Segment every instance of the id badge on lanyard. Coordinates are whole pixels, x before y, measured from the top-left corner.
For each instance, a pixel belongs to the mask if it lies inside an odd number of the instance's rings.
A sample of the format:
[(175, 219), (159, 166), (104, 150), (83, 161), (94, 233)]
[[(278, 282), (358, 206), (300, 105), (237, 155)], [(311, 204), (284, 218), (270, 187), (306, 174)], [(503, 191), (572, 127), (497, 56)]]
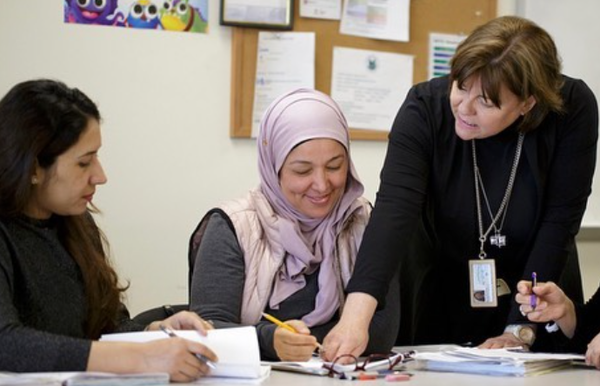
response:
[(470, 296), (470, 302), (471, 306), (476, 308), (485, 307), (496, 307), (498, 303), (497, 300), (497, 286), (495, 264), (495, 259), (479, 259), (469, 260)]

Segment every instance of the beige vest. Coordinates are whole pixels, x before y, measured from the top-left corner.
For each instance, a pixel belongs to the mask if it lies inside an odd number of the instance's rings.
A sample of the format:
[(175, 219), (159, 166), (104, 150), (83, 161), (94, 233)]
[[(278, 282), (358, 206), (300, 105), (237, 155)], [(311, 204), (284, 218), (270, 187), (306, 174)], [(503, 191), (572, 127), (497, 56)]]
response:
[[(250, 191), (246, 197), (228, 202), (219, 207), (229, 216), (235, 229), (238, 241), (245, 259), (245, 280), (241, 313), (241, 324), (254, 325), (261, 319), (261, 315), (268, 303), (276, 274), (283, 263), (285, 252), (282, 246), (277, 243), (268, 243), (263, 233), (263, 229), (259, 221), (254, 205), (265, 205), (272, 213), (272, 209), (262, 194), (256, 191)], [(362, 196), (359, 200), (361, 206), (347, 221), (338, 237), (334, 254), (337, 273), (337, 282), (340, 304), (344, 305), (344, 289), (351, 277), (358, 249), (371, 212), (370, 203)]]

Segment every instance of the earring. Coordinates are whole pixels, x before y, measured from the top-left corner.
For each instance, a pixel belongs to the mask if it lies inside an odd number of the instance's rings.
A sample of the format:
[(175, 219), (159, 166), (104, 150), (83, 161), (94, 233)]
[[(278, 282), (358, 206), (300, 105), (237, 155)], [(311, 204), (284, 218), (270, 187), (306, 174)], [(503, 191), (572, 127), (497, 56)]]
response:
[(36, 176), (32, 176), (31, 183), (34, 185), (38, 184), (38, 178)]

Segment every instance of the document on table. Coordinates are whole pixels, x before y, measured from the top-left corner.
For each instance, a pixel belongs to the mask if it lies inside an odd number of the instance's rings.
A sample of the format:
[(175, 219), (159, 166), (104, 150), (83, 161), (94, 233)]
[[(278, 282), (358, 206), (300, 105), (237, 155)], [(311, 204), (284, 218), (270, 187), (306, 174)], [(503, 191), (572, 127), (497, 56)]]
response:
[(340, 33), (345, 34), (378, 39), (408, 42), (409, 38), (410, 4), (410, 0), (345, 0), (343, 10), (340, 26)]
[[(199, 379), (200, 383), (208, 382), (213, 378), (222, 377), (260, 381), (268, 377), (270, 370), (269, 366), (261, 366), (257, 335), (254, 326), (209, 330), (206, 336), (202, 336), (196, 331), (175, 330), (175, 334), (182, 338), (202, 343), (215, 352), (219, 359), (215, 365), (217, 369), (211, 370), (209, 377)], [(158, 339), (170, 339), (163, 331), (146, 331), (142, 332), (109, 334), (101, 336), (101, 341), (113, 341), (146, 342)]]
[(395, 117), (413, 82), (413, 56), (377, 51), (338, 47), (334, 47), (332, 77), (331, 96), (339, 104), (347, 119), (349, 127), (356, 129), (376, 130), (389, 131)]
[(452, 372), (459, 372), (492, 375), (524, 376), (548, 372), (571, 365), (572, 361), (584, 360), (584, 355), (525, 352), (517, 349), (490, 349), (460, 348), (437, 352), (417, 353), (415, 357), (419, 368), (428, 370)]
[(271, 102), (284, 93), (300, 87), (314, 88), (315, 82), (315, 32), (264, 32), (259, 32), (256, 72), (252, 121), (252, 137), (257, 137), (259, 130), (260, 121), (264, 112)]
[(164, 373), (119, 374), (96, 372), (43, 372), (37, 373), (0, 373), (0, 386), (6, 385), (17, 386), (40, 385), (47, 386), (51, 385), (58, 386), (113, 386), (164, 385), (169, 384), (169, 375)]

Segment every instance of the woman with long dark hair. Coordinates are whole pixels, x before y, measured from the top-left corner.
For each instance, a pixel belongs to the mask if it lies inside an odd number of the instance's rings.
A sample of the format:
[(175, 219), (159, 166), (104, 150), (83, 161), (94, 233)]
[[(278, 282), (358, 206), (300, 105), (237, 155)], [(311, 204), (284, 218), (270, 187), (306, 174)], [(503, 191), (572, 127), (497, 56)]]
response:
[[(95, 104), (83, 92), (52, 80), (34, 80), (21, 83), (12, 88), (0, 103), (0, 370), (20, 372), (43, 371), (104, 371), (118, 373), (153, 372), (169, 372), (172, 381), (190, 381), (208, 373), (208, 368), (194, 356), (200, 353), (216, 361), (215, 354), (202, 344), (180, 339), (167, 339), (146, 343), (120, 343), (95, 341), (104, 333), (158, 328), (158, 322), (144, 327), (131, 321), (121, 300), (125, 287), (121, 286), (108, 258), (106, 240), (94, 220), (92, 199), (97, 187), (108, 181), (97, 155), (101, 145), (100, 114)], [(204, 321), (191, 312), (183, 312), (161, 322), (167, 327), (206, 330)]]

